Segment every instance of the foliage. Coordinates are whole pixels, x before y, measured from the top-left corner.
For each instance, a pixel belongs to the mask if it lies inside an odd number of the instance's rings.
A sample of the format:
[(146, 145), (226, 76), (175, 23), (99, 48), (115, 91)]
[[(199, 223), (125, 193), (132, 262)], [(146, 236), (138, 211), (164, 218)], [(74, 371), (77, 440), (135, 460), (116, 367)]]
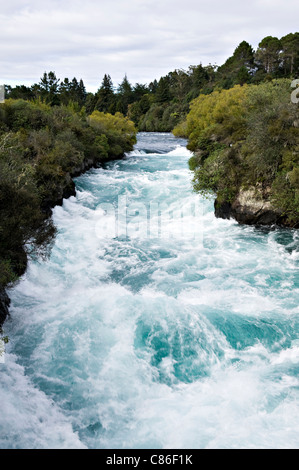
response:
[(15, 276), (23, 273), (27, 263), (26, 255), (35, 251), (42, 255), (46, 254), (55, 234), (55, 229), (51, 220), (42, 212), (40, 196), (35, 176), (35, 168), (30, 161), (27, 149), (23, 145), (23, 137), (22, 132), (4, 134), (0, 140), (0, 256), (2, 271), (0, 282), (9, 282), (15, 280)]
[(114, 112), (115, 106), (115, 99), (114, 95), (113, 84), (110, 75), (105, 74), (103, 79), (102, 84), (95, 96), (95, 109), (102, 112)]
[(40, 101), (8, 100), (0, 106), (0, 283), (0, 287), (16, 281), (26, 268), (28, 256), (47, 256), (55, 236), (56, 230), (49, 215), (51, 207), (56, 204), (73, 191), (72, 175), (80, 173), (85, 166), (85, 161), (94, 164), (103, 162), (108, 158), (120, 157), (127, 151), (131, 151), (136, 140), (134, 124), (119, 113), (114, 116), (95, 111), (91, 117), (86, 116), (84, 110), (79, 110), (71, 103), (67, 106), (54, 106)]
[(248, 83), (251, 79), (251, 75), (254, 69), (254, 52), (250, 44), (243, 40), (235, 50), (233, 56), (228, 59), (220, 68), (219, 66), (217, 73), (218, 77), (218, 81), (221, 88), (229, 88), (236, 84), (241, 84)]
[(108, 147), (108, 157), (120, 157), (126, 152), (132, 150), (133, 146), (136, 142), (136, 130), (132, 121), (124, 117), (121, 113), (117, 113), (114, 115), (107, 113), (106, 114), (95, 110), (88, 118), (88, 122), (93, 129), (107, 137)]
[[(200, 148), (205, 156), (206, 147), (212, 146), (213, 150), (215, 144), (220, 141), (228, 145), (237, 139), (241, 138), (244, 132), (244, 110), (241, 104), (247, 90), (246, 86), (237, 85), (233, 88), (228, 90), (216, 91), (209, 95), (200, 95), (197, 99), (193, 100), (190, 106), (190, 112), (187, 117), (184, 131), (189, 139), (188, 147), (192, 152)], [(172, 131), (177, 135), (182, 135), (182, 130), (180, 125)], [(207, 148), (209, 154), (212, 148)]]
[(281, 52), (281, 61), (285, 76), (293, 76), (294, 72), (298, 74), (299, 64), (299, 32), (294, 33), (290, 33), (285, 36), (281, 38), (282, 51)]
[(124, 115), (126, 115), (128, 111), (128, 106), (133, 102), (134, 98), (133, 93), (133, 89), (127, 78), (127, 76), (125, 76), (122, 82), (119, 86), (117, 91), (116, 104), (116, 111), (121, 113)]
[(277, 37), (267, 36), (260, 42), (257, 50), (256, 57), (257, 61), (264, 69), (268, 74), (272, 74), (276, 75), (279, 69), (279, 55), (282, 48), (282, 43)]
[[(290, 99), (291, 81), (286, 79), (278, 79), (258, 85), (242, 86), (237, 85), (230, 90), (215, 91), (207, 96), (201, 95), (191, 103), (191, 109), (184, 125), (184, 131), (189, 140), (188, 148), (196, 153), (189, 161), (190, 168), (194, 171), (194, 189), (203, 194), (217, 193), (217, 200), (231, 202), (241, 187), (259, 187), (268, 195), (272, 204), (282, 212), (290, 224), (299, 223), (299, 151), (298, 128), (299, 117), (298, 106), (292, 103)], [(182, 125), (173, 130), (177, 136), (182, 133)]]

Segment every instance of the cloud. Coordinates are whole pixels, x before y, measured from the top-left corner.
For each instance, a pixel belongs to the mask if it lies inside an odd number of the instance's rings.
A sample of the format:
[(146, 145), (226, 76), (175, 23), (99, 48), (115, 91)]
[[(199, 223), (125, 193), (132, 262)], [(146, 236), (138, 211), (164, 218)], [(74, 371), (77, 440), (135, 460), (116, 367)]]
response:
[(287, 6), (285, 2), (280, 0), (254, 0), (250, 2), (209, 0), (188, 0), (182, 1), (158, 0), (103, 0), (99, 2), (88, 0), (81, 2), (74, 0), (56, 1), (12, 0), (1, 6), (0, 19), (1, 60), (0, 81), (7, 83), (30, 83), (37, 82), (44, 71), (54, 70), (60, 78), (76, 76), (83, 79), (88, 89), (93, 92), (100, 84), (104, 74), (109, 72), (115, 84), (119, 84), (126, 73), (132, 83), (138, 82), (147, 83), (177, 68), (186, 68), (190, 65), (214, 63), (221, 65), (243, 39), (256, 48), (260, 40), (267, 35), (275, 35), (279, 37), (296, 30), (299, 8), (298, 1), (289, 0)]

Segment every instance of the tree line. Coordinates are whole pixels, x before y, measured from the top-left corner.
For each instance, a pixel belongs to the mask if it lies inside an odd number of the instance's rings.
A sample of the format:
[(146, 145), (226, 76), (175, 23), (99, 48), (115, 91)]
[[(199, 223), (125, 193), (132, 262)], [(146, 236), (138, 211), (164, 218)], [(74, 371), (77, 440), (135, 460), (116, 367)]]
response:
[(119, 85), (115, 87), (109, 74), (105, 74), (99, 87), (95, 93), (87, 92), (83, 80), (65, 78), (61, 81), (53, 71), (45, 72), (38, 83), (31, 86), (19, 85), (15, 87), (6, 86), (6, 97), (30, 100), (40, 99), (52, 106), (61, 104), (66, 105), (71, 103), (79, 109), (84, 106), (88, 114), (97, 111), (114, 114), (119, 112), (131, 119), (139, 131), (171, 131), (188, 113), (191, 101), (201, 94), (207, 95), (216, 90), (228, 89), (236, 85), (256, 84), (279, 78), (299, 77), (299, 32), (287, 34), (281, 38), (267, 36), (261, 40), (255, 51), (247, 41), (242, 41), (236, 48), (232, 56), (227, 59), (223, 65), (190, 65), (188, 70), (177, 69), (160, 78), (148, 84), (137, 83), (132, 86), (126, 75)]

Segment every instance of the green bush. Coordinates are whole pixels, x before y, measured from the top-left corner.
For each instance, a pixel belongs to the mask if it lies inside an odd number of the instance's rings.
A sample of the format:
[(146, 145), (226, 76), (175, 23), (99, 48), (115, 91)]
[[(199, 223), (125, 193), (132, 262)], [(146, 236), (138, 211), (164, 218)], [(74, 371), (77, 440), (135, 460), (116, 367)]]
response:
[(184, 133), (188, 140), (188, 148), (196, 153), (188, 163), (194, 172), (193, 184), (195, 191), (205, 194), (215, 193), (218, 201), (232, 201), (241, 188), (258, 187), (267, 192), (273, 206), (283, 212), (289, 224), (299, 224), (299, 152), (298, 131), (299, 113), (298, 106), (290, 101), (291, 81), (287, 79), (279, 79), (256, 85), (236, 86), (228, 90), (216, 91), (209, 95), (201, 95), (191, 103), (191, 109), (184, 124), (179, 125), (173, 132), (177, 135)]

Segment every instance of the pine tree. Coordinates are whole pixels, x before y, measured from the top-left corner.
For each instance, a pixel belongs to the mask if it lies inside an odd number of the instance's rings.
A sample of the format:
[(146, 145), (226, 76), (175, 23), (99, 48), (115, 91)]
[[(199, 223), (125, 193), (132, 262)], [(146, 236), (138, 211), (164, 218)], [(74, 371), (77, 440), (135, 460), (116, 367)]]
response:
[(227, 59), (225, 63), (219, 68), (217, 74), (219, 78), (220, 83), (223, 88), (229, 88), (236, 84), (243, 84), (249, 82), (251, 77), (250, 73), (254, 66), (254, 52), (251, 45), (245, 41), (242, 41), (237, 47), (234, 52), (233, 56)]
[(62, 104), (67, 105), (70, 99), (70, 82), (68, 78), (66, 78), (60, 83), (59, 92), (60, 96), (60, 100)]
[(60, 101), (59, 100), (59, 93), (58, 95), (59, 87), (59, 83), (60, 79), (57, 78), (55, 72), (51, 71), (48, 73), (44, 72), (43, 76), (40, 80), (39, 84), (38, 85), (39, 94), (45, 101), (51, 105), (59, 105)]
[(155, 99), (157, 103), (162, 104), (167, 102), (170, 100), (170, 96), (169, 79), (166, 77), (161, 77), (158, 83), (155, 95)]
[(254, 52), (252, 47), (248, 42), (244, 41), (243, 40), (235, 50), (233, 56), (234, 62), (239, 64), (241, 66), (240, 68), (244, 66), (248, 69), (251, 69), (254, 65)]
[(112, 113), (114, 112), (115, 104), (115, 97), (113, 88), (113, 84), (110, 75), (105, 74), (100, 88), (96, 94), (97, 101), (96, 102), (95, 109), (102, 112), (108, 112)]
[(267, 36), (259, 43), (257, 51), (255, 55), (256, 60), (259, 64), (265, 71), (268, 74), (276, 75), (279, 70), (280, 58), (280, 53), (282, 49), (282, 43), (277, 37)]
[(281, 56), (282, 58), (285, 75), (290, 75), (292, 76), (299, 73), (299, 33), (297, 32), (295, 33), (291, 33), (281, 38), (282, 50)]
[(86, 89), (84, 83), (82, 79), (80, 79), (78, 89), (79, 101), (81, 105), (85, 104), (87, 95)]
[(131, 85), (128, 80), (126, 74), (122, 82), (119, 86), (117, 92), (117, 101), (116, 110), (126, 115), (128, 110), (128, 105), (132, 103), (133, 101), (133, 90)]

